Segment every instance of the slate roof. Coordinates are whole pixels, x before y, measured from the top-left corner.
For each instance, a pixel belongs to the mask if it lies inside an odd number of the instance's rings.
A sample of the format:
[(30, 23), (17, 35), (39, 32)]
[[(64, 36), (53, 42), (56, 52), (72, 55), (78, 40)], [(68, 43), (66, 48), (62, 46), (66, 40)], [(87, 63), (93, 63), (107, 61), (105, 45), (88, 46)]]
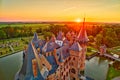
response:
[[(85, 27), (84, 23), (83, 21), (83, 26), (82, 26), (80, 31), (77, 37), (79, 42), (80, 42), (84, 43), (89, 41), (89, 39), (88, 39)], [(84, 20), (85, 22), (85, 19)]]
[(35, 48), (38, 48), (39, 45), (38, 44), (40, 40), (39, 41), (37, 33), (34, 33), (34, 36), (32, 40), (32, 44), (33, 42), (35, 46)]
[(57, 54), (59, 62), (63, 62), (64, 60), (65, 59), (70, 55), (69, 50), (69, 45), (64, 45), (66, 46), (63, 46), (57, 50)]
[(50, 52), (57, 48), (59, 48), (59, 45), (52, 41), (47, 42), (45, 45), (47, 45), (43, 47), (43, 52)]
[[(44, 80), (43, 77), (42, 78), (40, 71), (39, 73), (39, 68), (38, 71), (38, 76), (35, 78), (34, 79), (33, 72), (32, 63), (32, 59), (34, 59), (35, 58), (32, 47), (31, 43), (29, 43), (27, 53), (24, 60), (25, 60), (23, 63), (21, 70), (19, 74), (19, 75), (22, 74), (26, 77), (24, 77), (24, 80)], [(23, 73), (25, 71), (25, 73), (23, 74), (22, 71)], [(25, 66), (25, 64), (26, 64), (26, 65)], [(24, 71), (23, 71), (23, 70), (24, 70)]]
[(63, 42), (63, 45), (68, 45), (69, 43), (69, 42), (66, 38)]
[(42, 48), (44, 47), (45, 43), (45, 41), (43, 40), (39, 40), (38, 44), (38, 48), (40, 48), (40, 53), (42, 53)]
[(62, 54), (64, 59), (68, 57), (69, 55), (70, 57), (69, 50), (69, 45), (66, 45), (62, 47)]
[(55, 72), (58, 67), (57, 63), (56, 62), (55, 58), (52, 54), (51, 56), (47, 56), (46, 58), (51, 65), (52, 65), (52, 69), (49, 71), (49, 75), (53, 74)]
[(62, 32), (61, 30), (58, 34), (56, 39), (59, 40), (63, 40)]
[[(33, 72), (32, 63), (32, 59), (35, 59), (35, 55), (34, 55), (31, 43), (29, 43), (28, 47), (27, 52), (23, 61), (23, 64), (21, 69), (20, 70), (19, 74), (17, 76), (19, 77), (16, 79), (21, 79), (20, 76), (21, 78), (20, 74), (21, 75), (25, 76), (22, 78), (25, 80), (44, 80), (44, 79), (40, 72), (39, 73), (39, 68), (38, 71), (38, 76), (35, 78), (34, 79)], [(41, 42), (37, 37), (37, 35), (35, 32), (34, 37), (32, 41), (35, 45), (35, 47), (38, 47), (39, 46), (38, 43)]]
[(79, 51), (77, 52), (81, 51), (82, 48), (81, 47), (78, 42), (74, 42), (73, 45), (68, 49), (75, 51)]

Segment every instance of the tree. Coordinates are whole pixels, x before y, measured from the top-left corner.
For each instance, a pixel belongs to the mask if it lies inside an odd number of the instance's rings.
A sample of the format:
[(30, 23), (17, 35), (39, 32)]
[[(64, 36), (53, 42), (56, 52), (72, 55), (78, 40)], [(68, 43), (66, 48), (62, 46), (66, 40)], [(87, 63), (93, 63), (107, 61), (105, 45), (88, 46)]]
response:
[(10, 26), (6, 26), (8, 27), (4, 27), (3, 30), (5, 33), (8, 40), (9, 37), (9, 30)]
[(44, 38), (46, 39), (48, 37), (50, 39), (52, 35), (52, 33), (50, 32), (43, 32)]
[(3, 44), (4, 42), (5, 37), (6, 39), (6, 35), (4, 31), (2, 30), (0, 30), (0, 40), (3, 40)]
[(106, 43), (107, 47), (111, 47), (118, 46), (119, 45), (119, 41), (116, 33), (114, 29), (115, 28), (105, 28), (104, 33), (104, 39), (103, 40), (105, 45)]
[(42, 32), (42, 28), (40, 27), (37, 29), (36, 30), (37, 33), (41, 33)]
[(90, 42), (94, 42), (94, 38), (91, 34), (91, 36), (88, 36)]
[(13, 38), (15, 33), (14, 30), (14, 28), (13, 27), (9, 27), (8, 32), (9, 30), (8, 34), (9, 33), (10, 38)]
[(28, 30), (29, 37), (30, 36), (34, 35), (33, 34), (32, 29), (32, 27), (29, 27)]
[(97, 34), (96, 37), (96, 45), (98, 49), (99, 47), (102, 43), (103, 42), (103, 38), (102, 34)]

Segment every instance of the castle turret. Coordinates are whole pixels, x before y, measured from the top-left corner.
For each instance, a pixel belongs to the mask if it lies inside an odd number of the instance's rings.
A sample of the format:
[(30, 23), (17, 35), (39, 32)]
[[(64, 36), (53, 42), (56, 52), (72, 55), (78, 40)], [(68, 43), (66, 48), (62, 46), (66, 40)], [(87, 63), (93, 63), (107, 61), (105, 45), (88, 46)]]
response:
[(60, 46), (63, 46), (63, 42), (65, 39), (65, 37), (64, 37), (62, 32), (60, 31), (58, 34), (58, 35), (55, 42)]
[(85, 66), (86, 53), (87, 49), (87, 45), (86, 44), (89, 40), (87, 36), (85, 25), (85, 19), (84, 17), (83, 25), (80, 30), (79, 34), (78, 34), (77, 38), (82, 48), (81, 61), (80, 65), (80, 69), (81, 71), (84, 70)]
[(79, 33), (77, 37), (79, 42), (81, 43), (85, 43), (89, 41), (88, 37), (87, 36), (85, 25), (85, 17), (84, 19), (83, 26), (81, 28)]
[(70, 48), (70, 76), (71, 80), (79, 80), (78, 76), (80, 67), (80, 65), (79, 65), (81, 62), (80, 57), (81, 59), (81, 51), (82, 49), (78, 42), (74, 42), (72, 46)]

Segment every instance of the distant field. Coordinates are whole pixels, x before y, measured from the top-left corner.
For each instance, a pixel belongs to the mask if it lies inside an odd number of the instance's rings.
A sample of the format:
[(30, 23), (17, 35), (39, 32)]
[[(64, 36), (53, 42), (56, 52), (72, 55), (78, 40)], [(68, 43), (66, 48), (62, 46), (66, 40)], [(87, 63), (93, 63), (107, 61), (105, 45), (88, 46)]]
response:
[(9, 26), (14, 27), (24, 27), (22, 26), (31, 27), (42, 27), (49, 26), (49, 24), (39, 24), (33, 23), (35, 24), (27, 23), (13, 23), (9, 24), (5, 23), (7, 24), (0, 24), (0, 28)]
[(33, 23), (35, 24), (28, 23), (30, 24), (26, 23), (13, 23), (9, 24), (0, 24), (0, 28), (11, 26), (12, 27), (25, 27), (23, 26), (28, 27), (32, 27), (33, 32), (34, 31), (39, 28), (45, 29), (45, 28), (49, 27), (50, 24), (39, 24)]

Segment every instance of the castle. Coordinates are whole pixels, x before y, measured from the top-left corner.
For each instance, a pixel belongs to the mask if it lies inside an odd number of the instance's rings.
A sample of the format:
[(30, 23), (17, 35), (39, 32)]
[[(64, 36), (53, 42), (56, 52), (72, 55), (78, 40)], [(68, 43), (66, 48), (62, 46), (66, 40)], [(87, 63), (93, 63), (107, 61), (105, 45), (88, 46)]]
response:
[(78, 74), (79, 76), (80, 71), (83, 71), (85, 67), (85, 61), (86, 55), (85, 57), (86, 51), (86, 44), (88, 41), (87, 32), (86, 34), (85, 26), (83, 25), (80, 30), (80, 31), (78, 35), (73, 32), (68, 32), (65, 37), (61, 31), (60, 31), (56, 38), (53, 34), (50, 40), (46, 40), (46, 41), (39, 39), (38, 38), (36, 33), (35, 32), (33, 40), (29, 43), (28, 48), (25, 52), (24, 50), (24, 57), (22, 67), (18, 72), (15, 77), (15, 80), (80, 80)]

